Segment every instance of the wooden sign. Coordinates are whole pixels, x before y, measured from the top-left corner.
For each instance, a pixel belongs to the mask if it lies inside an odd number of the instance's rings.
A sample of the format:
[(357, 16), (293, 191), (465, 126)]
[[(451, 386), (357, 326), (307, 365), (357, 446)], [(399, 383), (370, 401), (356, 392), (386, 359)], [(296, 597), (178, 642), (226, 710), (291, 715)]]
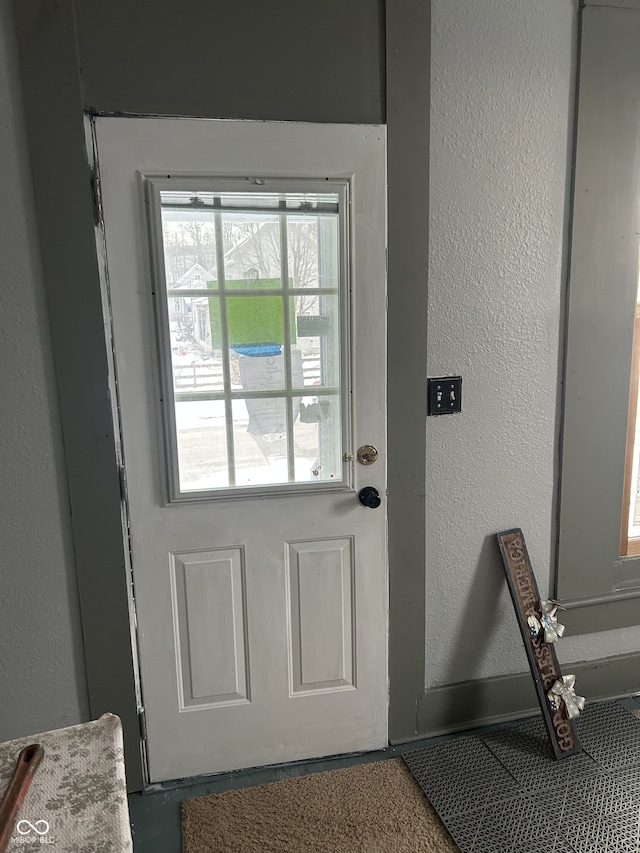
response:
[(553, 645), (546, 642), (543, 630), (534, 636), (528, 622), (529, 617), (541, 618), (539, 591), (532, 570), (522, 530), (516, 528), (497, 534), (508, 584), (533, 677), (539, 702), (555, 755), (559, 759), (581, 752), (582, 748), (577, 735), (574, 721), (569, 718), (565, 704), (561, 703), (557, 710), (553, 710), (547, 694), (557, 680), (562, 678), (558, 661)]

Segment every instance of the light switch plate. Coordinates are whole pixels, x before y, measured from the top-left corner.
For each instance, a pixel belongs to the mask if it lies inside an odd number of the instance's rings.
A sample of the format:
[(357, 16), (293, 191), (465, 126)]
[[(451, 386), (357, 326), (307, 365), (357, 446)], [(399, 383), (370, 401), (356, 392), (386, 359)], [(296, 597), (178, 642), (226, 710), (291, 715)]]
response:
[(428, 385), (427, 412), (428, 416), (461, 412), (461, 400), (462, 376), (448, 376), (450, 377), (431, 378), (427, 379)]

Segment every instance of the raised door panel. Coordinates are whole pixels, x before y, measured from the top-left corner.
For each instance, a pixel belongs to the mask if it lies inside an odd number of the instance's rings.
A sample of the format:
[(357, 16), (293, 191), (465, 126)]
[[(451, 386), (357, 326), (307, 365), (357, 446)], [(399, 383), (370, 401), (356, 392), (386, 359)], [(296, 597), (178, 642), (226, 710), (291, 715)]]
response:
[(354, 571), (352, 538), (288, 543), (288, 580), (289, 584), (291, 688), (292, 694), (314, 691), (329, 691), (355, 688), (355, 624), (353, 588)]
[(246, 634), (245, 579), (243, 552), (239, 547), (234, 549), (194, 552), (170, 555), (173, 593), (176, 654), (181, 710), (248, 701), (249, 687)]

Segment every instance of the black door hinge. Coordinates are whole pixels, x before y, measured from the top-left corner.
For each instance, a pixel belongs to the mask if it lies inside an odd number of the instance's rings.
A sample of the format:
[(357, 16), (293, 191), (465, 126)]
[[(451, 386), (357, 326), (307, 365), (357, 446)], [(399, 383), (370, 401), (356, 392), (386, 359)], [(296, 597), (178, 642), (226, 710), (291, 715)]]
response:
[(146, 713), (144, 709), (140, 709), (138, 713), (139, 721), (140, 732), (140, 736), (142, 740), (147, 740), (147, 734)]
[(120, 466), (118, 469), (119, 483), (121, 499), (122, 502), (127, 502), (128, 494), (127, 487), (127, 483), (126, 472), (124, 466)]
[(99, 225), (102, 221), (102, 208), (100, 184), (98, 174), (96, 170), (92, 168), (90, 177), (93, 211), (94, 224)]

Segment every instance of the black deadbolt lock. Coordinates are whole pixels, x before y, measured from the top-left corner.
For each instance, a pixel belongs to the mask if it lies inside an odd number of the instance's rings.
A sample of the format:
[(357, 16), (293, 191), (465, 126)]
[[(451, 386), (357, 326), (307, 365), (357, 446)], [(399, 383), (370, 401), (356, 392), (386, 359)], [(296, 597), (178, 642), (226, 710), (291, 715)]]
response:
[(379, 507), (381, 503), (381, 499), (378, 490), (373, 487), (369, 486), (361, 489), (358, 494), (359, 501), (363, 506), (374, 509)]

